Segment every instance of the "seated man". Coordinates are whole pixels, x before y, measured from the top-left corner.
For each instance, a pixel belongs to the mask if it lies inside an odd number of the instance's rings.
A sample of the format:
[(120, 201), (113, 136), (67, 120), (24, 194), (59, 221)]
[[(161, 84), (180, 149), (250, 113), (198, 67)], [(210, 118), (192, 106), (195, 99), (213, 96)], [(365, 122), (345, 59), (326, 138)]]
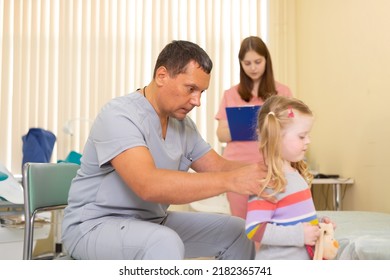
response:
[[(94, 122), (81, 159), (81, 167), (72, 184), (69, 195), (69, 204), (65, 211), (63, 223), (63, 244), (74, 259), (177, 259), (214, 256), (219, 259), (253, 259), (255, 253), (253, 243), (246, 237), (244, 219), (219, 214), (186, 212), (167, 212), (169, 204), (184, 204), (214, 196), (230, 191), (245, 194), (258, 194), (259, 182), (264, 176), (263, 165), (257, 164), (246, 165), (222, 158), (203, 140), (194, 123), (187, 115), (195, 106), (200, 106), (201, 93), (207, 89), (209, 85), (212, 62), (206, 52), (197, 45), (186, 41), (173, 41), (164, 48), (157, 59), (152, 80), (148, 85), (132, 93), (114, 99), (104, 106)], [(198, 173), (188, 173), (190, 167)]]

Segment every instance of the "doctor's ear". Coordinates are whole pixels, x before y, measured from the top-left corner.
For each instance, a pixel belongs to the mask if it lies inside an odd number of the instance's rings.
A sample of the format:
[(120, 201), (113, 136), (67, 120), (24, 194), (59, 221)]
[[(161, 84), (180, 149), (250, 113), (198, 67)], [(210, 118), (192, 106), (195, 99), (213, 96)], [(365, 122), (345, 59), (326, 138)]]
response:
[(160, 86), (164, 84), (169, 77), (170, 79), (170, 76), (168, 71), (165, 66), (160, 66), (156, 71), (155, 80), (157, 84), (158, 85)]

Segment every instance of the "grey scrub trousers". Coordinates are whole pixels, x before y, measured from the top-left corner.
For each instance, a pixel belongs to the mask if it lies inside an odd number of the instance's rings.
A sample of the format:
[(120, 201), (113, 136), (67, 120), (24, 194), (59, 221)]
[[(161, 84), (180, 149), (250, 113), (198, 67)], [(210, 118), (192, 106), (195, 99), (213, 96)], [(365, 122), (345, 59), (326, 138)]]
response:
[(229, 259), (246, 260), (254, 258), (255, 252), (252, 242), (248, 240), (244, 230), (244, 221), (236, 217), (220, 214), (181, 212), (170, 212), (163, 225), (132, 219), (116, 217), (108, 219), (95, 227), (81, 239), (73, 254), (75, 259), (131, 259), (136, 260), (168, 259), (177, 260), (186, 258), (209, 257), (215, 257), (219, 259)]

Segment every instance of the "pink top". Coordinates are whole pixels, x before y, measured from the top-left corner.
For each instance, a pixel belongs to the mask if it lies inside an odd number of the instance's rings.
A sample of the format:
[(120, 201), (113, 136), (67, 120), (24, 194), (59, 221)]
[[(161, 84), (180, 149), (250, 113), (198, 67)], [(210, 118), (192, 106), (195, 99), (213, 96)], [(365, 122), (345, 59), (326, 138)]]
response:
[[(259, 145), (258, 141), (232, 141), (228, 142), (224, 150), (223, 155), (226, 159), (240, 161), (248, 163), (254, 163), (259, 162), (262, 158), (261, 154), (259, 150)], [(255, 97), (250, 100), (250, 102), (245, 102), (240, 96), (238, 92), (238, 85), (236, 85), (231, 88), (225, 91), (221, 102), (219, 110), (216, 115), (214, 119), (221, 120), (227, 120), (226, 107), (235, 107), (253, 105), (261, 105), (265, 102), (261, 98)], [(290, 89), (286, 86), (280, 83), (275, 81), (276, 88), (278, 95), (287, 96), (292, 96)]]

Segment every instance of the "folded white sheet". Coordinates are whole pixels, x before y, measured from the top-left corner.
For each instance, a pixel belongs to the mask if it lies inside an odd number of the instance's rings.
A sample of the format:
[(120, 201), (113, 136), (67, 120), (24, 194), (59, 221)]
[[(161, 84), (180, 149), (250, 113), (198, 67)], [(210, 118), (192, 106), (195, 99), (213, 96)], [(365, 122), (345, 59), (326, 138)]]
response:
[[(0, 172), (9, 176), (4, 180), (0, 180), (0, 197), (10, 202), (17, 204), (22, 204), (24, 203), (23, 194), (23, 190), (22, 186), (14, 177), (4, 166), (0, 164)], [(6, 176), (1, 177), (4, 179), (5, 177)]]

